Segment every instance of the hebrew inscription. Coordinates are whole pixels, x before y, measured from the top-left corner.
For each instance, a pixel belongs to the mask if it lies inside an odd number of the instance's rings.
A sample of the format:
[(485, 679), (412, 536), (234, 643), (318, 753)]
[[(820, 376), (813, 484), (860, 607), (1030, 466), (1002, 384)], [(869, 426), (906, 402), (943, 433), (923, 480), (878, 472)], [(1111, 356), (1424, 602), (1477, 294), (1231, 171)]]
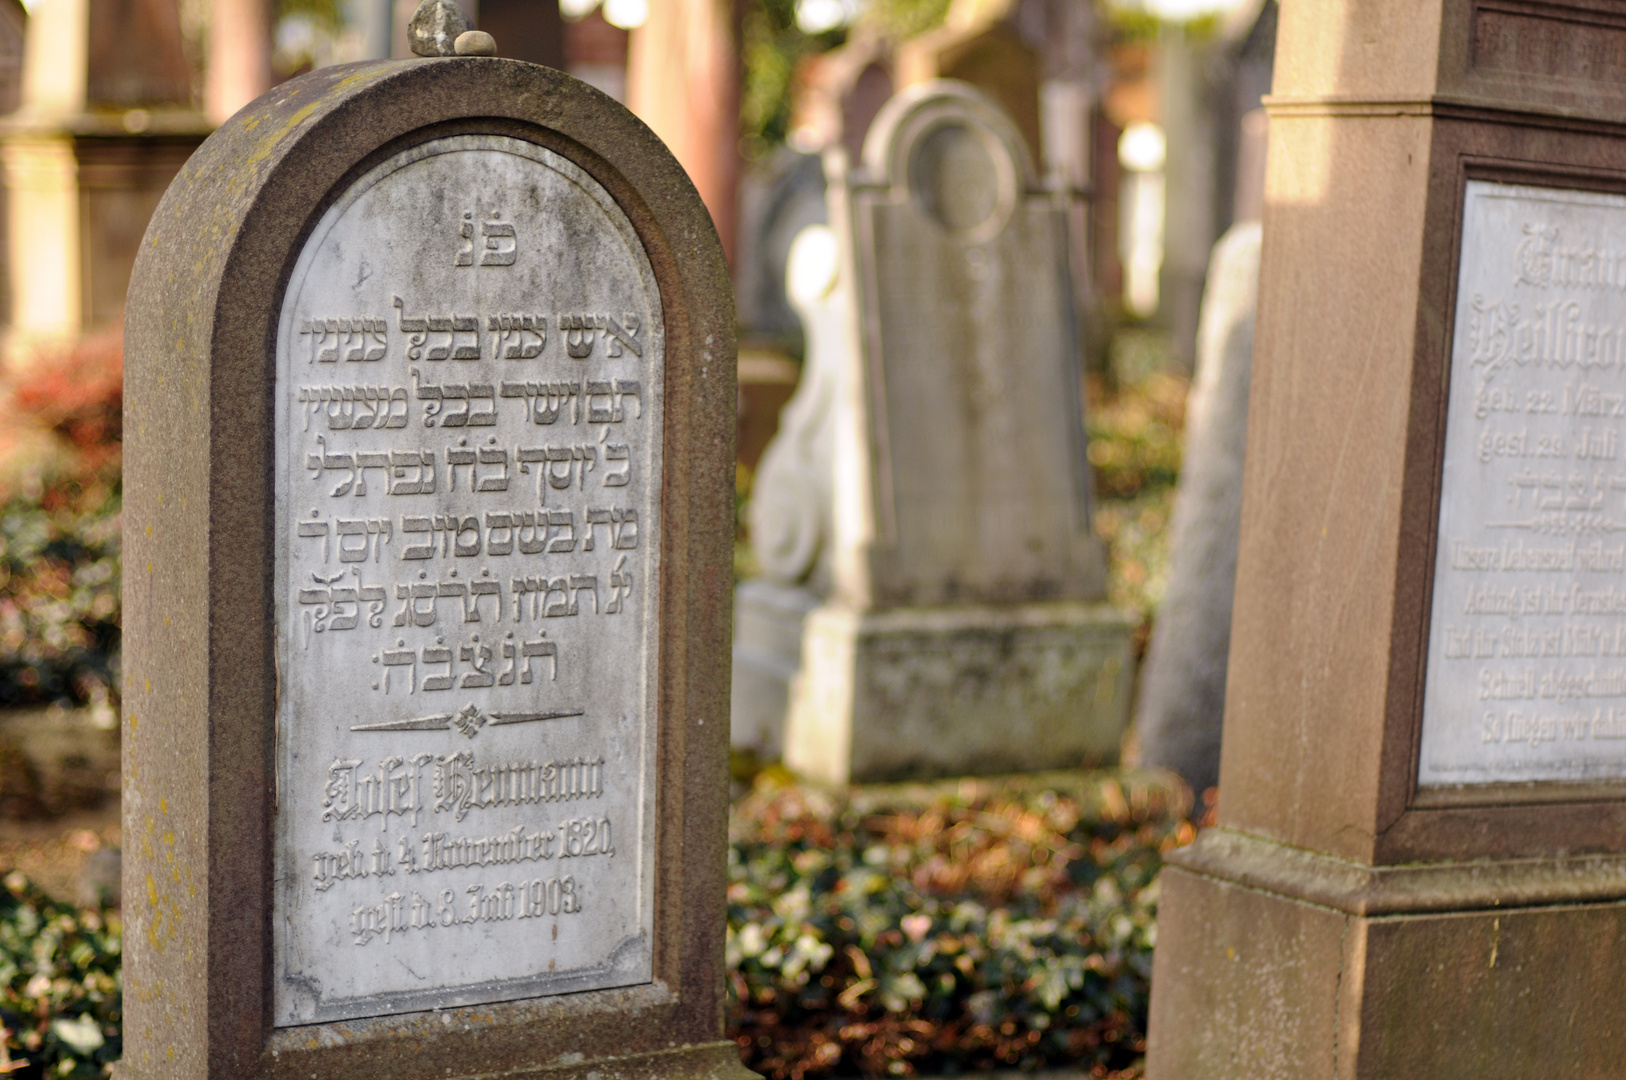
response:
[(650, 981), (656, 647), (664, 324), (652, 268), (626, 216), (593, 178), (554, 152), (507, 137), (464, 135), (410, 148), (361, 177), (328, 211), (301, 252), (283, 304), (277, 354), (278, 777), (275, 912), (275, 1023), (286, 1026), (633, 984)]
[(1425, 786), (1534, 781), (1590, 781), (1626, 778), (1626, 355), (1626, 197), (1474, 181), (1467, 184), (1427, 667), (1419, 782)]

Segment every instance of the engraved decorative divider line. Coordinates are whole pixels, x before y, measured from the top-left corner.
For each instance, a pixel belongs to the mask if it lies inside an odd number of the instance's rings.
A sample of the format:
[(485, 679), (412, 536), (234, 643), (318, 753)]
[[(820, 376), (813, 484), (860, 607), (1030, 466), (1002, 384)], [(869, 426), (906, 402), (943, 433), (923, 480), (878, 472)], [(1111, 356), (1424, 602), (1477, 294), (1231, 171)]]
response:
[(455, 728), (471, 739), (487, 723), (496, 726), (559, 719), (586, 715), (584, 709), (567, 709), (538, 712), (520, 712), (484, 713), (472, 702), (454, 714), (439, 714), (423, 717), (350, 726), (349, 730), (357, 732), (440, 731)]

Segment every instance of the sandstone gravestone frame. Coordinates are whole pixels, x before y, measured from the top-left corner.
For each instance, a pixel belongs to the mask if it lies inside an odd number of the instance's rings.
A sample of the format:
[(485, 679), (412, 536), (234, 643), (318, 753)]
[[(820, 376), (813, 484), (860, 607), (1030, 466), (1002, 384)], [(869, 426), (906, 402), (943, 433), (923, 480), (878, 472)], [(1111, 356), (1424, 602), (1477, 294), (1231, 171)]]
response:
[(1162, 875), (1147, 1077), (1526, 1077), (1552, 1070), (1599, 1080), (1618, 1076), (1626, 1011), (1626, 751), (1621, 526), (1626, 510), (1621, 332), (1626, 320), (1626, 104), (1617, 6), (1454, 0), (1406, 5), (1306, 2), (1282, 6), (1273, 92), (1258, 306), (1217, 825), (1170, 857)]
[(607, 1066), (627, 1075), (744, 1074), (720, 1033), (734, 361), (727, 273), (705, 210), (668, 151), (618, 104), (556, 71), (496, 58), (459, 57), (331, 68), (277, 88), (216, 133), (177, 180), (149, 231), (130, 297), (127, 337), (129, 566), (125, 799), (131, 927), (125, 1077), (566, 1075)]
[(1104, 560), (1091, 523), (1091, 474), (1085, 454), (1078, 331), (1067, 245), (1066, 197), (1038, 186), (1023, 137), (991, 101), (965, 84), (939, 80), (914, 87), (889, 101), (869, 132), (862, 165), (832, 181), (832, 217), (857, 324), (834, 433), (833, 597), (809, 616), (786, 734), (786, 765), (830, 782), (1055, 768), (1115, 759), (1126, 714), (1130, 658), (1127, 620), (1105, 603)]

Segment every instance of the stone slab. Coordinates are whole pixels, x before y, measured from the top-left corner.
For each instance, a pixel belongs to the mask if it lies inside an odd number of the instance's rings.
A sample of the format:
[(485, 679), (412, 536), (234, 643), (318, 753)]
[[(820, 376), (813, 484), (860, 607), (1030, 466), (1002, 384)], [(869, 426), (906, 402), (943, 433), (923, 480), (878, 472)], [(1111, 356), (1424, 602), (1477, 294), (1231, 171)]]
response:
[(1453, 344), (1419, 769), (1422, 786), (1547, 780), (1592, 781), (1626, 778), (1626, 539), (1626, 395), (1618, 381), (1626, 365), (1626, 196), (1470, 179), (1463, 208), (1460, 282)]
[(945, 80), (914, 85), (887, 103), (868, 134), (862, 167), (838, 183), (832, 217), (842, 238), (858, 326), (857, 367), (849, 381), (848, 427), (837, 432), (834, 591), (855, 606), (907, 607), (1104, 599), (1104, 557), (1091, 525), (1092, 484), (1082, 417), (1081, 346), (1067, 241), (1067, 199), (1040, 187), (1022, 136), (995, 104), (965, 84)]
[(823, 783), (869, 782), (928, 776), (981, 775), (1114, 763), (1125, 725), (1132, 674), (1128, 619), (1108, 605), (1060, 602), (1048, 604), (988, 605), (860, 611), (826, 603), (806, 617), (801, 671), (795, 680), (785, 738), (785, 764), (798, 774)]
[(468, 133), (421, 143), (393, 155), (353, 182), (307, 237), (285, 296), (278, 335), (277, 504), (280, 653), (276, 1022), (292, 1024), (646, 982), (651, 976), (653, 821), (641, 796), (654, 782), (653, 680), (658, 661), (664, 323), (657, 283), (636, 230), (601, 185), (565, 157), (521, 139)]

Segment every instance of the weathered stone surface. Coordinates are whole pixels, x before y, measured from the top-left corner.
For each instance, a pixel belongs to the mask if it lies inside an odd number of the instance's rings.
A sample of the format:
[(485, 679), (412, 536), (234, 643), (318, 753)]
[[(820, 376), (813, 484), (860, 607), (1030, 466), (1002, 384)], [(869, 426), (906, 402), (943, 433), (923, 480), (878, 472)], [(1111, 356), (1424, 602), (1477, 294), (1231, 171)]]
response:
[[(725, 264), (705, 210), (669, 153), (627, 110), (559, 72), (509, 60), (458, 57), (326, 68), (282, 86), (217, 131), (169, 191), (144, 244), (126, 324), (125, 859), (127, 940), (125, 1078), (345, 1076), (365, 1080), (514, 1076), (727, 1077), (742, 1071), (721, 1029), (727, 771), (728, 599), (732, 546), (733, 316)], [(380, 996), (339, 968), (434, 933), (463, 942), (408, 959), (446, 1008), (379, 978)], [(329, 854), (357, 839), (364, 880), (328, 860), (329, 894), (357, 888), (348, 913), (322, 907), (313, 884), (323, 851), (304, 846), (321, 815)], [(323, 1020), (277, 994), (278, 976), (314, 972), (351, 1020)], [(538, 869), (504, 863), (516, 827), (555, 834)], [(456, 845), (464, 867), (426, 871), (424, 834), (488, 842)], [(635, 545), (606, 538), (613, 525), (583, 516), (604, 507), (639, 511)], [(588, 854), (589, 835), (620, 799), (635, 817), (611, 822), (614, 856)], [(531, 382), (579, 382), (552, 418)], [(629, 933), (647, 949), (642, 966), (604, 961)], [(337, 957), (287, 956), (278, 949), (301, 932)], [(564, 965), (620, 972), (575, 993)], [(374, 839), (395, 852), (394, 874), (374, 875)], [(415, 891), (433, 905), (434, 926), (411, 927)], [(533, 760), (543, 767), (469, 776), (463, 770)], [(540, 513), (558, 550), (533, 552)], [(336, 782), (313, 791), (309, 777), (338, 763)], [(610, 573), (631, 579), (615, 614)], [(419, 768), (414, 783), (365, 784)], [(563, 907), (568, 874), (580, 910)], [(494, 594), (454, 586), (499, 581)], [(419, 869), (399, 860), (410, 837)], [(448, 878), (432, 895), (415, 880)]]
[(1016, 772), (1113, 762), (1117, 757), (1131, 675), (1130, 647), (1122, 615), (1105, 605), (1065, 602), (1049, 604), (985, 605), (857, 611), (837, 605), (820, 606), (804, 623), (802, 668), (794, 684), (792, 709), (786, 732), (785, 761), (799, 773), (825, 783)]
[(489, 56), (496, 55), (497, 46), (494, 38), (491, 34), (477, 30), (469, 30), (458, 35), (454, 42), (454, 51), (456, 55), (473, 56)]
[(468, 22), (455, 0), (423, 0), (408, 24), (408, 41), (410, 49), (415, 55), (427, 57), (456, 55), (456, 42), (459, 36), (468, 31)]
[(1136, 721), (1143, 762), (1177, 771), (1198, 795), (1218, 783), (1225, 688), (1241, 509), (1242, 476), (1257, 295), (1261, 228), (1257, 221), (1234, 226), (1213, 249), (1199, 333), (1196, 378), (1188, 400), (1184, 463), (1171, 526), (1171, 569), (1141, 679)]
[(503, 136), (460, 135), (418, 144), (381, 163), (346, 190), (307, 239), (286, 294), (278, 337), (278, 590), (281, 596), (281, 786), (276, 879), (276, 1021), (290, 1024), (646, 982), (651, 976), (653, 822), (640, 797), (655, 781), (652, 685), (658, 615), (665, 322), (652, 268), (631, 223), (602, 186), (569, 160), (535, 144)]
[(780, 584), (764, 579), (752, 579), (736, 585), (731, 703), (731, 745), (754, 754), (763, 762), (781, 758), (791, 685), (801, 663), (804, 620), (823, 598), (805, 586)]
[[(1066, 200), (1039, 190), (1022, 136), (987, 98), (963, 84), (937, 81), (902, 93), (884, 108), (869, 133), (862, 166), (833, 182), (832, 212), (843, 267), (852, 267), (855, 329), (834, 417), (832, 599), (812, 617), (820, 627), (817, 643), (809, 627), (786, 735), (786, 763), (811, 776), (835, 781), (895, 778), (916, 769), (936, 775), (1077, 765), (1084, 757), (1111, 758), (1126, 715), (1127, 620), (1099, 604), (1104, 595), (1103, 553), (1091, 527), (1091, 484), (1083, 433), (1075, 291), (1068, 271)], [(971, 692), (941, 666), (968, 663), (980, 685)], [(878, 724), (874, 719), (900, 709), (931, 721)], [(1082, 665), (1057, 681), (1044, 674), (1055, 662)], [(1014, 629), (1047, 626), (1042, 636)]]
[(763, 578), (780, 584), (807, 584), (820, 593), (828, 591), (830, 578), (833, 461), (836, 415), (843, 402), (842, 387), (853, 349), (851, 291), (842, 278), (837, 235), (825, 225), (805, 227), (792, 243), (787, 268), (787, 295), (802, 321), (806, 346), (802, 377), (795, 393), (781, 413), (779, 431), (765, 451), (754, 483), (750, 515), (752, 546)]
[(837, 591), (857, 604), (903, 605), (1101, 598), (1105, 594), (1102, 550), (1090, 527), (1091, 483), (1082, 424), (1078, 339), (1062, 203), (1037, 189), (1026, 147), (1010, 123), (984, 96), (959, 83), (926, 83), (894, 98), (871, 129), (863, 164), (846, 182), (861, 354), (854, 386), (853, 436), (843, 440), (837, 460)]
[(1626, 930), (1626, 905), (1618, 901), (1626, 863), (1620, 856), (1369, 868), (1222, 830), (1207, 830), (1194, 846), (1175, 852), (1163, 872), (1158, 947), (1154, 960), (1147, 1070), (1149, 1078), (1351, 1077), (1363, 1080), (1415, 1075), (1462, 1078), (1539, 1075), (1551, 1061), (1563, 1060), (1566, 1075), (1603, 1078), (1618, 1074), (1618, 1031), (1626, 1015), (1620, 966), (1596, 961), (1621, 947)]

